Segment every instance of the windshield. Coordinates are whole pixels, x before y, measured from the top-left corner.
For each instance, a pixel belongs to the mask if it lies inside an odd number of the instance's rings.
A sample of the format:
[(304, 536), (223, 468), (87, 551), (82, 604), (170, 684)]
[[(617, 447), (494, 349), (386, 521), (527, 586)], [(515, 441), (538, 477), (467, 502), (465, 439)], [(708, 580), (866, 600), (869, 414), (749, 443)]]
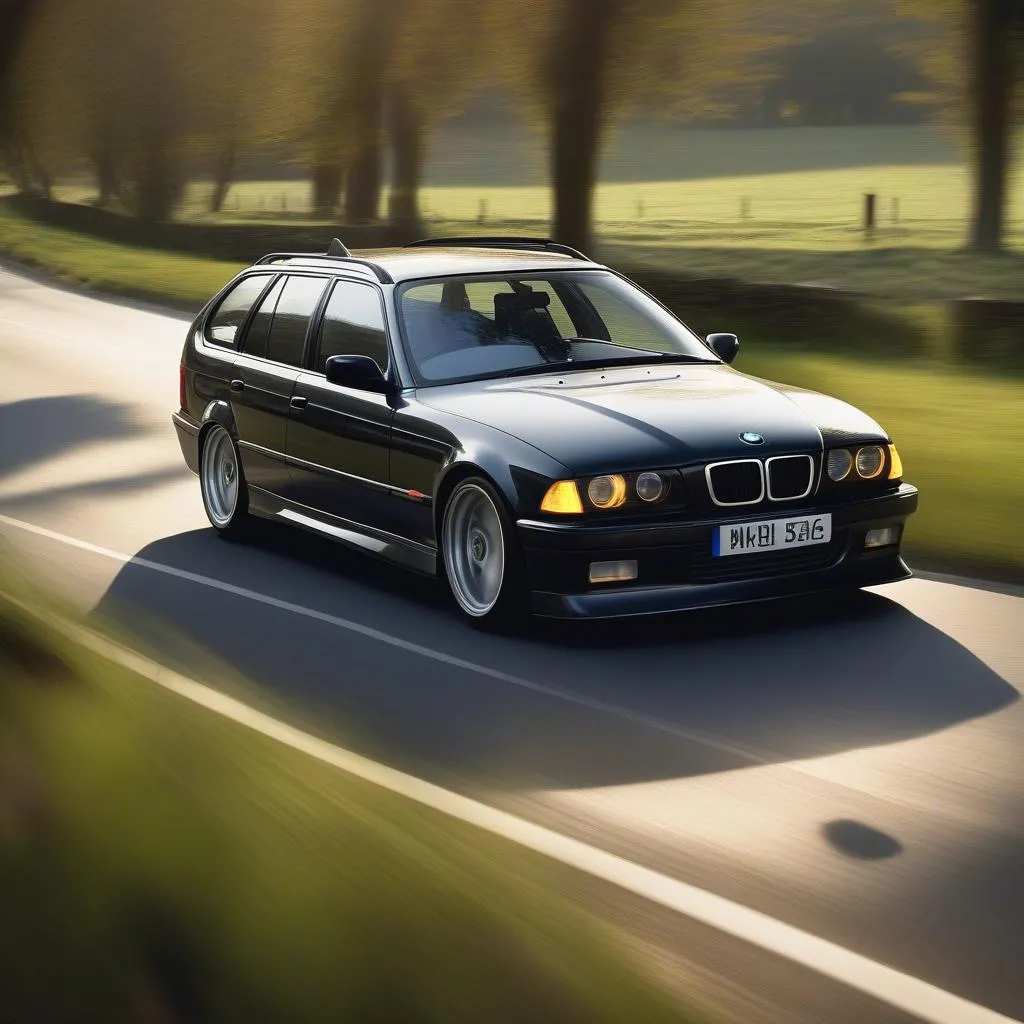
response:
[(493, 377), (527, 375), (546, 371), (659, 362), (720, 362), (711, 350), (682, 323), (637, 288), (608, 271), (549, 271), (535, 274), (440, 279), (413, 282), (402, 289), (398, 304), (407, 351), (419, 384), (437, 384)]

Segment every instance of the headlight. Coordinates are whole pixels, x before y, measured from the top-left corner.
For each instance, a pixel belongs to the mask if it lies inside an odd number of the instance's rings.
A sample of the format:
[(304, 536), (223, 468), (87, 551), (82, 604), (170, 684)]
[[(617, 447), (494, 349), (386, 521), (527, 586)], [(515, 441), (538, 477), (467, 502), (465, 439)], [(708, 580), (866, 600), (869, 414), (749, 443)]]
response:
[(858, 449), (855, 461), (857, 473), (862, 479), (873, 479), (881, 473), (884, 463), (884, 449), (879, 446), (869, 446)]
[(550, 485), (541, 503), (541, 510), (549, 513), (566, 514), (580, 514), (584, 511), (576, 482), (572, 480), (561, 480)]
[(850, 452), (846, 449), (835, 449), (829, 452), (827, 462), (827, 471), (829, 478), (835, 482), (840, 482), (848, 476), (852, 468), (853, 458)]
[(618, 474), (595, 477), (589, 483), (587, 489), (588, 497), (595, 507), (602, 509), (612, 509), (622, 506), (626, 499), (626, 485), (624, 477)]
[(643, 501), (651, 503), (658, 501), (666, 492), (665, 482), (660, 474), (653, 472), (643, 472), (636, 478), (635, 485), (636, 493)]
[(901, 458), (895, 445), (891, 444), (888, 446), (890, 455), (890, 470), (887, 478), (891, 480), (903, 478), (903, 467)]

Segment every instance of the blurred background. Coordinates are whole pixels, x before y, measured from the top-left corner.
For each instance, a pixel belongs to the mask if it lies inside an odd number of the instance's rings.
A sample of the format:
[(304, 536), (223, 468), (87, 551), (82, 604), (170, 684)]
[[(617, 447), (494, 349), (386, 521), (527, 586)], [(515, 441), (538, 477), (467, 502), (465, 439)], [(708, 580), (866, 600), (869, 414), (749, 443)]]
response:
[(632, 0), (549, 0), (512, 4), (440, 0), (4, 0), (0, 61), (0, 249), (15, 258), (93, 287), (195, 309), (240, 266), (272, 250), (322, 250), (333, 233), (355, 249), (398, 243), (429, 233), (537, 233), (575, 245), (637, 277), (698, 330), (730, 329), (743, 333), (746, 370), (841, 394), (872, 412), (908, 451), (910, 476), (928, 487), (908, 543), (938, 565), (1012, 575), (1021, 545), (1004, 527), (1024, 499), (1019, 478), (1008, 482), (979, 437), (1020, 433), (1012, 408), (1024, 357), (1024, 190), (1019, 173), (1024, 94), (1024, 6), (1017, 0)]
[[(864, 409), (888, 429), (922, 498), (904, 544), (914, 566), (1011, 584), (1024, 582), (1024, 475), (1010, 454), (1024, 450), (1024, 0), (0, 0), (0, 261), (54, 282), (194, 312), (240, 268), (269, 251), (323, 251), (334, 234), (358, 251), (440, 234), (538, 234), (573, 245), (635, 278), (698, 331), (735, 330), (742, 339), (738, 370), (834, 394)], [(907, 606), (870, 594), (853, 614), (758, 612), (659, 632), (518, 641), (467, 639), (426, 588), (293, 538), (240, 549), (212, 542), (169, 432), (182, 321), (112, 306), (62, 307), (60, 294), (2, 275), (5, 404), (0, 404), (0, 510), (151, 560), (97, 571), (63, 549), (47, 563), (58, 582), (87, 580), (92, 627), (128, 620), (167, 658), (251, 702), (348, 742), (369, 721), (368, 753), (443, 762), (441, 774), (563, 791), (542, 812), (588, 838), (621, 829), (653, 863), (674, 871), (680, 848), (715, 884), (769, 913), (790, 913), (810, 928), (1009, 1012), (1019, 1012), (1020, 809), (1018, 695), (1019, 608), (982, 590), (906, 583)], [(36, 588), (5, 554), (0, 566), (0, 1023), (258, 1021), (686, 1021), (694, 994), (738, 1022), (890, 1020), (734, 946), (714, 947), (720, 975), (655, 957), (647, 943), (708, 952), (710, 940), (556, 872), (524, 852), (429, 813), (192, 708), (54, 626), (81, 614)], [(391, 633), (560, 688), (581, 687), (584, 709), (486, 689), (465, 669), (362, 643)], [(184, 590), (183, 578), (211, 567), (227, 580), (361, 618), (352, 634), (233, 604), (224, 591)], [(778, 761), (835, 758), (822, 785), (766, 774)], [(927, 735), (929, 744), (845, 768), (842, 759)], [(593, 910), (642, 931), (634, 946), (608, 937)], [(625, 723), (592, 715), (610, 701), (630, 706)]]

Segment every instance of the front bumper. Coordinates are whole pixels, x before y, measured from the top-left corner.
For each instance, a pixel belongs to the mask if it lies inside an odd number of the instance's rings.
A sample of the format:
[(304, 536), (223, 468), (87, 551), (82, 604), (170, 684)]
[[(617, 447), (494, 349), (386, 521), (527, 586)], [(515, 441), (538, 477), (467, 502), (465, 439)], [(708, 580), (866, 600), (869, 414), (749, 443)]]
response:
[[(900, 545), (865, 551), (864, 538), (868, 529), (903, 524), (917, 508), (918, 489), (903, 483), (895, 492), (855, 502), (717, 518), (710, 520), (630, 525), (599, 525), (521, 520), (517, 523), (531, 594), (533, 613), (551, 618), (597, 618), (645, 615), (788, 597), (825, 590), (858, 588), (906, 579), (913, 575), (900, 555)], [(834, 534), (830, 543), (785, 551), (716, 558), (711, 557), (712, 530), (719, 525), (779, 517), (831, 513)], [(626, 583), (590, 585), (587, 575), (591, 561), (637, 560), (638, 580)]]

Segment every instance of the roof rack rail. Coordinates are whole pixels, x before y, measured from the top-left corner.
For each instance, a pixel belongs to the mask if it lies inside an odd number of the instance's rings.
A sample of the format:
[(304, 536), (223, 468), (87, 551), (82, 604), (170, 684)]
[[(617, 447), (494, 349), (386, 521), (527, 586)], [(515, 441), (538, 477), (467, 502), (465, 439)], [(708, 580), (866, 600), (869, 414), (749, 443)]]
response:
[(392, 276), (382, 267), (373, 261), (348, 255), (342, 255), (339, 249), (349, 252), (338, 239), (333, 239), (328, 253), (277, 252), (268, 254), (256, 261), (255, 265), (262, 265), (271, 264), (286, 259), (327, 260), (353, 265), (370, 271), (380, 283), (390, 284), (394, 283)]
[(565, 255), (577, 259), (590, 261), (588, 257), (576, 249), (553, 240), (526, 236), (499, 236), (453, 236), (422, 239), (407, 244), (405, 248), (441, 246), (474, 246), (546, 251)]

